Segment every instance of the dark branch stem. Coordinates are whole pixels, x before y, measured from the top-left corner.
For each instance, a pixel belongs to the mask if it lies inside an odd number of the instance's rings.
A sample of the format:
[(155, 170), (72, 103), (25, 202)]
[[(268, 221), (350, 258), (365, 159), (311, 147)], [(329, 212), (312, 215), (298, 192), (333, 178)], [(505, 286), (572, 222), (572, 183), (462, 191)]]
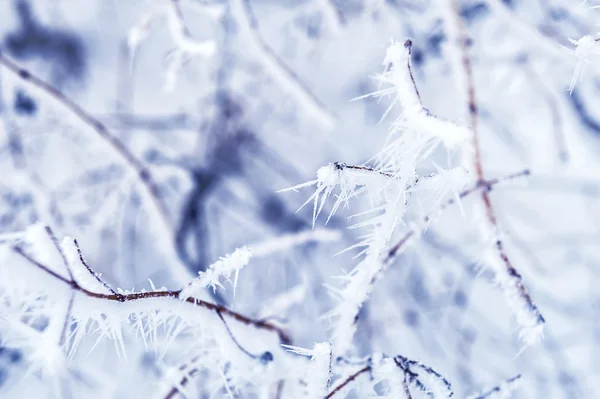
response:
[(349, 169), (354, 170), (361, 171), (369, 173), (378, 174), (390, 178), (396, 179), (397, 177), (392, 174), (386, 172), (380, 171), (368, 166), (354, 165), (348, 165), (343, 162), (334, 162), (333, 164), (336, 169), (341, 170)]
[(408, 377), (408, 373), (405, 372), (403, 378), (403, 386), (406, 397), (406, 399), (412, 399), (412, 395), (411, 395), (407, 377)]
[(45, 230), (57, 251), (58, 251), (60, 255), (64, 265), (69, 275), (70, 279), (70, 280), (74, 281), (75, 280), (72, 273), (71, 269), (64, 252), (52, 230), (49, 226), (45, 226)]
[(243, 347), (235, 337), (233, 333), (229, 327), (221, 312), (218, 309), (216, 312), (219, 317), (221, 320), (231, 338), (238, 348), (244, 353), (248, 356), (254, 359), (260, 357), (251, 353)]
[(421, 97), (416, 84), (412, 70), (411, 64), (412, 54), (412, 42), (410, 39), (405, 41), (404, 46), (408, 51), (407, 69), (412, 82), (415, 93), (420, 103), (422, 104), (422, 102)]
[(113, 294), (117, 295), (117, 292), (107, 283), (98, 276), (91, 268), (87, 263), (84, 258), (81, 250), (77, 240), (73, 238), (73, 243), (75, 246), (77, 250), (80, 262), (87, 270), (91, 276), (92, 276), (101, 284), (108, 290)]

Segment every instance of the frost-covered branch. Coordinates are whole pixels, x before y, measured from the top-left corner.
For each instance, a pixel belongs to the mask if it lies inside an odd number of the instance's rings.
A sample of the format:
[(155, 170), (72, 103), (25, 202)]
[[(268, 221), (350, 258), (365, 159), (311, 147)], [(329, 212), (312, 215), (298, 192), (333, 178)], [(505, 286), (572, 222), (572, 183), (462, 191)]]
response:
[(353, 333), (358, 312), (371, 293), (376, 282), (399, 254), (430, 224), (433, 219), (450, 206), (456, 204), (471, 194), (482, 191), (491, 191), (495, 185), (528, 175), (530, 171), (526, 170), (503, 178), (498, 178), (485, 182), (481, 182), (462, 191), (456, 196), (439, 205), (433, 212), (425, 216), (421, 224), (418, 224), (403, 235), (401, 239), (381, 252), (381, 257), (368, 267), (353, 269), (345, 278), (347, 285), (341, 290), (330, 288), (339, 299), (339, 305), (337, 309), (331, 312), (328, 316), (338, 316), (341, 322), (335, 332), (343, 336), (341, 331)]
[[(534, 344), (540, 341), (543, 336), (544, 318), (532, 299), (529, 293), (523, 284), (521, 275), (515, 268), (506, 253), (503, 242), (497, 234), (498, 222), (489, 191), (484, 189), (481, 194), (485, 214), (489, 227), (483, 227), (490, 231), (494, 238), (497, 255), (502, 262), (497, 262), (492, 259), (488, 259), (489, 263), (496, 275), (496, 279), (500, 286), (521, 330), (520, 335), (526, 345)], [(460, 87), (467, 92), (468, 112), (471, 124), (474, 158), (473, 162), (478, 182), (486, 182), (481, 155), (479, 129), (479, 111), (476, 96), (472, 64), (468, 47), (469, 38), (462, 20), (457, 0), (446, 0), (453, 7), (447, 9), (445, 23), (452, 30), (458, 32), (457, 41), (450, 44), (457, 46), (461, 52), (464, 81), (465, 87)], [(453, 15), (447, 15), (452, 11)]]
[[(600, 64), (597, 0), (537, 2), (498, 0), (308, 0), (151, 0), (138, 7), (115, 2), (116, 7), (52, 7), (39, 0), (12, 0), (0, 17), (5, 26), (0, 41), (0, 332), (0, 397), (258, 398), (262, 399), (439, 398), (497, 399), (523, 395), (535, 397), (593, 397), (593, 378), (600, 368), (586, 363), (595, 338), (586, 330), (596, 313), (588, 298), (594, 295), (597, 230), (594, 201), (600, 197), (600, 183), (594, 176), (600, 143), (594, 76)], [(380, 43), (393, 31), (409, 33), (412, 39)], [(521, 352), (542, 338), (546, 315), (551, 331), (545, 344)], [(526, 189), (504, 189), (513, 179), (527, 182)], [(331, 257), (324, 243), (334, 241), (340, 256)], [(78, 237), (85, 242), (55, 234), (45, 224)], [(300, 191), (276, 196), (272, 189), (293, 186), (282, 191)], [(400, 356), (371, 355), (376, 350)]]
[[(277, 334), (281, 342), (287, 344), (291, 343), (291, 338), (284, 330), (266, 321), (250, 318), (221, 305), (214, 304), (185, 294), (187, 289), (177, 290), (164, 290), (133, 292), (125, 292), (113, 289), (96, 274), (82, 259), (74, 240), (68, 237), (63, 242), (62, 247), (66, 252), (66, 259), (71, 268), (75, 270), (72, 278), (26, 253), (22, 246), (18, 245), (11, 247), (14, 251), (43, 273), (66, 286), (70, 289), (90, 299), (119, 303), (126, 309), (129, 305), (133, 310), (137, 305), (149, 301), (148, 305), (152, 307), (151, 300), (163, 298), (168, 300), (160, 303), (176, 314), (186, 314), (177, 303), (181, 301), (211, 311), (221, 318), (225, 316), (237, 322)], [(44, 242), (35, 237), (38, 228), (34, 226), (30, 230), (29, 239), (38, 242)], [(48, 253), (48, 249), (35, 250), (41, 254)], [(219, 269), (218, 265), (213, 269)], [(79, 264), (79, 267), (72, 267)], [(101, 307), (98, 302), (97, 307)]]
[(340, 205), (348, 205), (350, 199), (355, 197), (364, 192), (369, 192), (371, 188), (374, 190), (386, 185), (388, 179), (396, 179), (397, 177), (390, 173), (367, 166), (346, 165), (344, 162), (336, 162), (320, 168), (317, 172), (317, 179), (288, 188), (280, 190), (278, 192), (295, 191), (300, 188), (309, 187), (315, 185), (317, 186), (316, 190), (299, 209), (301, 209), (310, 202), (313, 201), (313, 228), (318, 216), (324, 207), (326, 199), (330, 196), (335, 188), (339, 187), (339, 193), (327, 221), (331, 218)]
[[(29, 228), (13, 242), (0, 246), (0, 295), (2, 306), (0, 313), (0, 332), (4, 345), (26, 351), (33, 371), (40, 370), (44, 376), (54, 378), (56, 393), (65, 388), (61, 385), (69, 371), (68, 358), (73, 356), (86, 335), (99, 333), (98, 342), (106, 337), (113, 341), (120, 357), (125, 357), (127, 349), (122, 326), (130, 324), (139, 335), (147, 351), (149, 342), (157, 343), (159, 326), (164, 326), (166, 335), (161, 357), (177, 336), (183, 334), (193, 337), (194, 345), (204, 356), (195, 357), (198, 350), (191, 352), (193, 367), (176, 369), (167, 366), (165, 378), (171, 392), (184, 392), (183, 388), (198, 371), (216, 367), (236, 368), (239, 380), (245, 382), (253, 378), (242, 374), (263, 371), (275, 358), (274, 353), (285, 353), (267, 336), (276, 337), (281, 344), (292, 344), (289, 335), (281, 328), (267, 321), (247, 317), (224, 306), (211, 303), (193, 296), (189, 286), (177, 291), (155, 288), (152, 284), (152, 291), (125, 291), (111, 288), (85, 261), (75, 240), (66, 236), (60, 244), (46, 226), (37, 223)], [(201, 286), (216, 284), (220, 276), (230, 278), (249, 260), (249, 251), (243, 247), (232, 255), (218, 261), (198, 280), (206, 283)], [(259, 345), (260, 351), (245, 348), (249, 341)], [(255, 328), (255, 334), (242, 333), (245, 326)], [(38, 325), (37, 320), (47, 320), (47, 324)], [(277, 378), (277, 372), (264, 378)], [(214, 360), (219, 360), (223, 365), (214, 364)], [(224, 381), (226, 388), (230, 382)]]
[[(333, 320), (333, 341), (335, 350), (343, 353), (348, 350), (356, 329), (356, 318), (363, 304), (370, 296), (374, 285), (396, 256), (438, 213), (475, 191), (479, 191), (483, 196), (488, 212), (493, 212), (489, 198), (491, 187), (505, 179), (486, 180), (483, 175), (477, 136), (477, 114), (474, 91), (469, 83), (470, 107), (473, 125), (473, 134), (466, 128), (434, 116), (423, 106), (410, 65), (412, 42), (408, 40), (402, 45), (393, 42), (388, 49), (384, 62), (385, 73), (378, 78), (392, 86), (376, 93), (376, 95), (394, 94), (394, 102), (402, 106), (402, 114), (393, 125), (392, 133), (400, 134), (398, 138), (389, 141), (378, 156), (376, 167), (350, 167), (340, 162), (318, 169), (317, 179), (291, 188), (295, 189), (316, 185), (316, 189), (303, 206), (313, 200), (313, 223), (323, 208), (327, 198), (339, 187), (339, 192), (329, 217), (343, 204), (348, 205), (350, 199), (365, 194), (373, 206), (372, 210), (362, 214), (372, 217), (351, 227), (368, 227), (372, 230), (357, 244), (349, 248), (364, 247), (358, 255), (364, 255), (362, 261), (347, 274), (341, 277), (343, 288), (328, 287), (338, 305), (324, 316)], [(409, 229), (395, 245), (390, 241), (398, 225), (403, 224), (409, 196), (433, 191), (435, 200), (431, 211), (424, 216), (425, 224)], [(428, 158), (437, 145), (443, 145), (448, 152), (457, 151), (461, 157), (462, 167), (444, 170), (438, 167), (438, 174), (426, 178), (422, 184), (414, 185), (421, 177), (416, 172), (418, 164)], [(508, 271), (509, 279), (502, 280), (503, 291), (515, 294), (513, 287), (517, 287), (517, 297), (525, 302), (537, 323), (544, 321), (521, 283), (521, 277), (512, 266), (498, 272), (500, 276), (504, 270)], [(469, 176), (465, 164), (474, 147), (477, 182), (472, 186), (461, 192)], [(530, 320), (523, 320), (523, 306), (519, 306), (519, 311), (512, 307), (519, 323), (525, 330), (531, 332), (538, 331)], [(463, 55), (467, 83), (471, 79), (470, 60)], [(501, 259), (510, 264), (500, 242), (498, 246)], [(507, 178), (507, 180), (530, 173), (526, 171)], [(466, 141), (473, 137), (472, 148)], [(449, 194), (453, 197), (449, 200), (443, 200)], [(492, 226), (497, 226), (494, 215)], [(509, 303), (515, 304), (512, 295)]]
[(226, 256), (211, 265), (206, 272), (199, 272), (199, 276), (181, 290), (180, 297), (183, 301), (189, 297), (200, 296), (204, 289), (211, 288), (216, 291), (217, 286), (223, 288), (219, 280), (223, 276), (226, 280), (231, 281), (231, 275), (235, 274), (234, 280), (232, 284), (234, 288), (234, 293), (236, 287), (240, 270), (249, 262), (252, 253), (248, 248), (244, 247), (238, 249), (232, 254)]

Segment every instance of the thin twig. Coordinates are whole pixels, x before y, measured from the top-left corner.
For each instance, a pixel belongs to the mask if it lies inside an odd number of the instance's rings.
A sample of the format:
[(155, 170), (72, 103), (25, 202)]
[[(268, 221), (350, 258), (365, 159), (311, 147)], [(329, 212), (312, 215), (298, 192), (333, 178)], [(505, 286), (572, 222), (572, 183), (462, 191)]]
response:
[(422, 105), (422, 102), (421, 97), (416, 84), (412, 70), (412, 41), (408, 38), (404, 43), (404, 47), (408, 49), (407, 69), (412, 82), (415, 93), (418, 99), (420, 104)]
[(331, 398), (338, 393), (346, 386), (356, 379), (359, 376), (364, 373), (371, 371), (372, 367), (368, 365), (364, 367), (348, 377), (348, 378), (334, 388), (325, 398), (325, 399), (329, 399)]
[(404, 372), (403, 381), (403, 386), (406, 397), (406, 399), (412, 399), (412, 395), (411, 395), (407, 378), (408, 374), (407, 372)]
[(343, 162), (333, 162), (335, 169), (340, 170), (348, 169), (361, 171), (371, 173), (378, 174), (390, 178), (396, 179), (399, 178), (393, 175), (393, 174), (381, 171), (368, 166), (358, 165), (348, 165)]
[(92, 276), (101, 284), (108, 290), (113, 294), (117, 295), (117, 292), (107, 283), (96, 274), (87, 263), (84, 258), (82, 252), (78, 243), (76, 239), (73, 239), (73, 243), (76, 247), (80, 262), (87, 270), (91, 276)]
[(72, 273), (71, 269), (64, 252), (57, 239), (52, 230), (49, 226), (44, 226), (44, 228), (46, 232), (53, 244), (56, 249), (59, 253), (70, 278), (70, 279), (74, 281), (74, 277)]
[(216, 312), (219, 317), (223, 323), (228, 333), (232, 340), (241, 351), (250, 357), (254, 359), (258, 358), (261, 355), (256, 355), (251, 353), (243, 347), (235, 337), (233, 333), (229, 327), (221, 312), (218, 309)]

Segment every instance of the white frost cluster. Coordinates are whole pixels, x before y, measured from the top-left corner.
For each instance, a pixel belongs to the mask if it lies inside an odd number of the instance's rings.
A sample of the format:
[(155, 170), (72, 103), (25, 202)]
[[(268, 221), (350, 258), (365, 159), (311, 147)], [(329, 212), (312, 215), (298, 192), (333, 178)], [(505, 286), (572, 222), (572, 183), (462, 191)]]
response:
[(181, 300), (185, 300), (190, 297), (199, 297), (205, 288), (210, 287), (216, 291), (216, 287), (222, 287), (220, 280), (222, 277), (231, 282), (231, 276), (235, 275), (232, 282), (235, 291), (240, 270), (249, 263), (252, 253), (247, 247), (242, 247), (237, 249), (231, 254), (227, 255), (211, 265), (206, 272), (199, 272), (199, 276), (182, 289), (179, 296)]
[(577, 60), (577, 62), (573, 76), (569, 87), (569, 91), (572, 92), (577, 82), (581, 80), (587, 66), (591, 66), (596, 68), (600, 68), (600, 42), (592, 36), (586, 35), (577, 40), (569, 39), (570, 42), (575, 46), (575, 50), (570, 50)]
[(298, 397), (313, 399), (322, 399), (327, 395), (331, 377), (332, 357), (333, 355), (331, 343), (326, 342), (315, 344), (312, 350), (298, 347), (284, 345), (285, 348), (294, 353), (305, 356), (310, 356), (310, 362), (303, 374), (302, 383), (303, 388)]
[(368, 193), (373, 196), (380, 192), (389, 183), (390, 177), (371, 169), (350, 168), (341, 163), (330, 163), (329, 165), (319, 168), (317, 172), (317, 179), (285, 189), (278, 191), (283, 192), (316, 185), (316, 190), (299, 209), (301, 209), (310, 202), (313, 201), (313, 227), (314, 227), (316, 219), (324, 207), (327, 199), (335, 189), (339, 187), (339, 192), (336, 196), (336, 200), (330, 213), (327, 220), (328, 221), (341, 204), (348, 205), (350, 199), (357, 196), (362, 193)]

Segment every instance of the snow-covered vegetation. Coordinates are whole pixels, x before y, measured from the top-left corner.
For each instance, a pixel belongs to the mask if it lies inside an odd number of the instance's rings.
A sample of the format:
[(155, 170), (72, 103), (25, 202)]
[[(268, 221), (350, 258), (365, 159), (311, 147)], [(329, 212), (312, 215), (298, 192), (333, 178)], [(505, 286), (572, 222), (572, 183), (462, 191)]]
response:
[(595, 104), (600, 93), (599, 5), (593, 2), (502, 0), (79, 0), (5, 0), (0, 7), (0, 397), (71, 398), (594, 398), (600, 370), (598, 303), (600, 156), (600, 112)]

